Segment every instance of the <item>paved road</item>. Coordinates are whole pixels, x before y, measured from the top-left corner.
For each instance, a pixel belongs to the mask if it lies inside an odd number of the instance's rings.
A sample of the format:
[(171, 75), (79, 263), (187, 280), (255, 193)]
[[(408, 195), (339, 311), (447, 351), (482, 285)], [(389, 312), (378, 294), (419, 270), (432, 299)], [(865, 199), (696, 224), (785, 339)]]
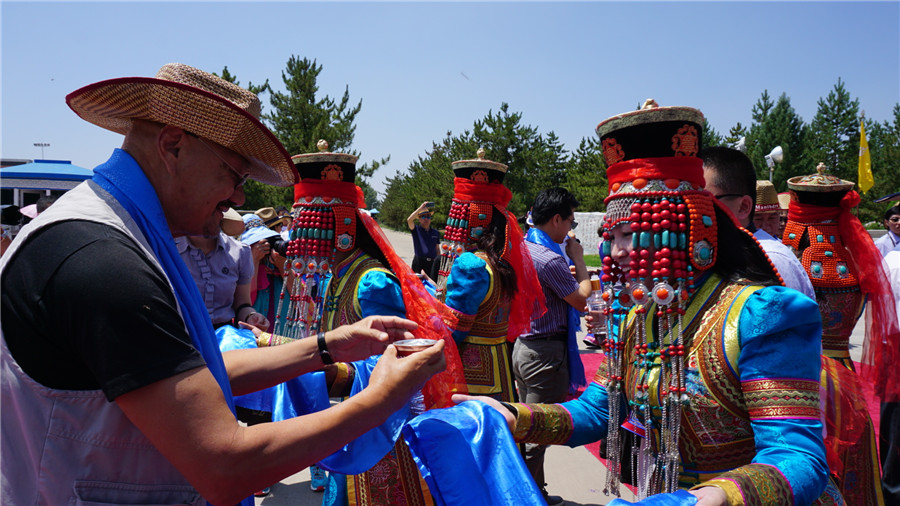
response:
[[(566, 499), (566, 504), (590, 506), (607, 504), (613, 497), (602, 494), (603, 484), (606, 473), (606, 467), (583, 447), (573, 448), (562, 446), (550, 446), (546, 454), (545, 471), (548, 484), (547, 489), (550, 494), (561, 496)], [(322, 493), (313, 493), (309, 488), (310, 477), (308, 471), (304, 470), (274, 485), (270, 496), (256, 499), (257, 506), (316, 506), (321, 504)], [(401, 258), (410, 263), (413, 256), (413, 248), (410, 234), (384, 229), (385, 234)], [(863, 326), (858, 324), (851, 338), (851, 354), (854, 360), (859, 361), (863, 336)], [(620, 491), (624, 499), (633, 501), (634, 497), (627, 488), (622, 487)], [(581, 349), (583, 353), (597, 353), (592, 350)], [(583, 347), (580, 339), (584, 336), (579, 334), (578, 343)]]

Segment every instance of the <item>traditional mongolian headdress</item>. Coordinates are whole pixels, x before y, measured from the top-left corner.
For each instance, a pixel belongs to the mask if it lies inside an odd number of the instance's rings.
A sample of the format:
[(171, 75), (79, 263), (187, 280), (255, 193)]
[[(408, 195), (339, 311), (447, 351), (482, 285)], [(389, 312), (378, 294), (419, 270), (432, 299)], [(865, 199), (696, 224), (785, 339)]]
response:
[(852, 190), (854, 183), (826, 174), (826, 165), (819, 163), (816, 174), (789, 178), (788, 183), (791, 198), (783, 242), (800, 253), (800, 260), (810, 277), (823, 317), (823, 346), (824, 350), (846, 350), (863, 301), (871, 306), (867, 317), (861, 374), (875, 386), (877, 395), (884, 400), (900, 401), (900, 375), (896, 366), (900, 356), (900, 331), (888, 279), (882, 267), (881, 255), (861, 223), (850, 211), (861, 202), (858, 193)]
[[(315, 288), (322, 285), (326, 275), (330, 274), (338, 252), (352, 252), (359, 243), (358, 230), (372, 239), (400, 284), (408, 319), (415, 321), (420, 326), (412, 333), (421, 338), (446, 340), (447, 369), (427, 382), (423, 390), (427, 408), (451, 406), (450, 393), (466, 393), (466, 387), (458, 352), (444, 321), (446, 309), (429, 294), (408, 265), (397, 255), (377, 223), (367, 214), (359, 211), (366, 206), (362, 191), (355, 183), (356, 155), (328, 152), (328, 142), (321, 140), (317, 143), (318, 153), (296, 155), (292, 158), (301, 180), (294, 188), (294, 202), (287, 255), (294, 280), (290, 296), (290, 311), (282, 328), (276, 322), (276, 332), (284, 327), (286, 336), (296, 338), (315, 334), (320, 329), (323, 301), (322, 290)], [(282, 295), (277, 314), (281, 311)]]
[(361, 189), (355, 183), (355, 165), (357, 157), (349, 154), (327, 152), (328, 146), (327, 141), (321, 140), (317, 143), (318, 153), (295, 155), (292, 159), (300, 177), (300, 182), (295, 185), (293, 210), (286, 255), (295, 283), (290, 283), (289, 308), (285, 321), (281, 321), (280, 317), (285, 295), (283, 290), (276, 313), (275, 333), (295, 339), (317, 334), (322, 312), (322, 295), (316, 287), (323, 283), (325, 275), (330, 274), (337, 252), (348, 252), (354, 249), (358, 215), (357, 209), (365, 206)]
[[(701, 277), (715, 265), (719, 251), (719, 223), (731, 216), (704, 187), (702, 160), (696, 156), (701, 147), (703, 116), (699, 110), (685, 107), (660, 107), (649, 99), (641, 109), (609, 118), (597, 126), (607, 170), (609, 189), (603, 226), (603, 283), (607, 287), (602, 297), (607, 305), (606, 314), (613, 316), (612, 302), (617, 299), (622, 307), (620, 314), (635, 310), (635, 362), (625, 364), (624, 335), (606, 342), (610, 415), (607, 445), (610, 460), (605, 492), (615, 493), (619, 486), (622, 449), (619, 433), (626, 367), (640, 367), (636, 377), (642, 378), (632, 403), (632, 416), (625, 425), (650, 434), (653, 423), (646, 379), (654, 357), (662, 357), (663, 366), (660, 374), (662, 419), (659, 429), (658, 454), (654, 455), (649, 436), (640, 438), (638, 469), (639, 497), (677, 489), (679, 454), (678, 444), (682, 407), (687, 401), (684, 372), (683, 315)], [(617, 265), (611, 256), (611, 230), (624, 222), (632, 231), (633, 249), (628, 265)], [(657, 341), (644, 322), (652, 302), (656, 304)], [(740, 234), (750, 247), (755, 241), (748, 232)], [(740, 227), (731, 217), (734, 228)]]
[(484, 232), (490, 228), (497, 213), (505, 219), (504, 246), (499, 260), (509, 263), (516, 275), (517, 293), (512, 295), (507, 336), (510, 342), (527, 330), (535, 311), (543, 312), (543, 293), (528, 250), (524, 244), (524, 237), (516, 217), (506, 209), (512, 197), (512, 193), (503, 183), (508, 167), (502, 163), (486, 160), (484, 149), (478, 149), (477, 159), (456, 161), (451, 164), (454, 174), (454, 191), (443, 241), (440, 248), (440, 261), (437, 284), (438, 297), (442, 300), (446, 290), (447, 280), (455, 259), (463, 253), (477, 248), (477, 242)]

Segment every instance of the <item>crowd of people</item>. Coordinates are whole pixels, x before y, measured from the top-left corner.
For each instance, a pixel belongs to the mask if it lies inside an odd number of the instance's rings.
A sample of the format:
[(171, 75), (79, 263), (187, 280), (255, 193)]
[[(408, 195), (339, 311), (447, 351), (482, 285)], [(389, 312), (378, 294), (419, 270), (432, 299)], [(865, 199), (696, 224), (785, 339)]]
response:
[[(70, 191), (23, 229), (0, 259), (2, 282), (0, 494), (3, 504), (249, 504), (280, 480), (309, 466), (312, 490), (324, 492), (322, 504), (562, 504), (565, 498), (547, 493), (543, 459), (547, 444), (577, 446), (603, 440), (607, 468), (603, 493), (618, 496), (623, 483), (634, 487), (638, 500), (667, 504), (889, 504), (900, 500), (900, 395), (898, 307), (890, 278), (900, 279), (900, 206), (891, 207), (883, 217), (888, 233), (875, 244), (850, 211), (860, 201), (852, 183), (818, 172), (790, 179), (786, 214), (772, 185), (757, 181), (752, 163), (740, 150), (700, 146), (704, 117), (697, 109), (645, 103), (641, 109), (609, 118), (597, 127), (610, 185), (601, 233), (601, 318), (586, 318), (604, 358), (592, 382), (586, 379), (575, 338), (594, 287), (575, 231), (578, 200), (564, 188), (545, 188), (531, 206), (527, 232), (507, 207), (514, 196), (503, 182), (509, 168), (484, 156), (452, 162), (454, 193), (448, 210), (424, 201), (407, 219), (415, 250), (411, 265), (401, 259), (365, 207), (362, 191), (355, 183), (357, 157), (319, 145), (317, 152), (290, 155), (260, 120), (256, 95), (192, 66), (168, 63), (152, 78), (118, 78), (88, 85), (68, 95), (67, 104), (85, 120), (126, 137), (90, 180)], [(294, 205), (239, 214), (246, 179), (294, 188)], [(850, 359), (850, 333), (866, 310), (866, 336), (859, 364)], [(880, 433), (866, 410), (869, 389), (881, 404)], [(448, 216), (443, 234), (431, 226), (435, 212)]]

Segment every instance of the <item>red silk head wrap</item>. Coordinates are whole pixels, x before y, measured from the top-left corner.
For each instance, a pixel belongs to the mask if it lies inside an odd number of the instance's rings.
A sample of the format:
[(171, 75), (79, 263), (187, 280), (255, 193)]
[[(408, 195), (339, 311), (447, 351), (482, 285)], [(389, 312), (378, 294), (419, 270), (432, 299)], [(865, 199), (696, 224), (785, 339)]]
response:
[(420, 326), (412, 333), (418, 338), (441, 340), (445, 341), (444, 353), (446, 361), (446, 369), (428, 380), (423, 388), (423, 395), (425, 399), (425, 405), (428, 409), (454, 406), (450, 398), (453, 393), (468, 393), (459, 352), (444, 319), (450, 317), (450, 311), (430, 294), (426, 290), (409, 265), (398, 256), (378, 224), (369, 216), (364, 213), (358, 213), (361, 221), (367, 231), (388, 261), (391, 270), (400, 282), (407, 318), (415, 322)]
[(353, 183), (347, 182), (339, 182), (307, 178), (294, 185), (294, 202), (301, 202), (302, 199), (317, 197), (329, 198), (339, 198), (342, 202), (349, 203), (356, 202), (356, 207), (364, 209), (366, 207), (363, 193), (360, 187)]
[(529, 330), (532, 319), (543, 315), (546, 311), (543, 293), (529, 250), (524, 244), (524, 235), (516, 218), (506, 208), (512, 197), (512, 192), (501, 183), (477, 183), (465, 178), (454, 178), (454, 200), (465, 202), (489, 202), (507, 219), (506, 234), (507, 245), (503, 257), (511, 266), (516, 275), (517, 291), (511, 300), (507, 336), (507, 340), (512, 342), (520, 335)]
[(696, 188), (702, 188), (706, 185), (703, 176), (702, 162), (701, 158), (687, 156), (681, 157), (668, 157), (635, 159), (619, 162), (612, 165), (607, 169), (607, 174), (610, 193), (610, 198), (615, 198), (614, 194), (623, 183), (632, 182), (636, 189), (642, 189), (641, 181), (662, 180), (669, 189), (673, 190), (677, 188), (681, 181), (687, 181)]
[(900, 331), (896, 309), (888, 278), (883, 267), (881, 254), (875, 246), (870, 236), (861, 223), (850, 211), (861, 202), (857, 191), (848, 191), (840, 201), (839, 207), (819, 206), (792, 201), (788, 211), (788, 220), (800, 223), (814, 223), (837, 219), (842, 241), (850, 256), (850, 261), (858, 277), (862, 293), (866, 296), (870, 309), (866, 314), (866, 336), (863, 346), (861, 375), (874, 386), (876, 395), (888, 402), (900, 402), (900, 370), (897, 366), (900, 361)]

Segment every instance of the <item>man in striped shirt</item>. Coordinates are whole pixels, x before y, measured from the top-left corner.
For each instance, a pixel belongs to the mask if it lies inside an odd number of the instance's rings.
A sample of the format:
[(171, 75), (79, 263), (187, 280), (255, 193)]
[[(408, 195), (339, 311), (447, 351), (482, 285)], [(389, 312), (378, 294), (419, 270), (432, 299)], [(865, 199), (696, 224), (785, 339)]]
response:
[[(572, 380), (569, 373), (581, 376), (573, 381), (584, 383), (584, 374), (573, 336), (591, 288), (581, 245), (574, 237), (567, 241), (565, 249), (575, 268), (574, 278), (559, 246), (577, 225), (573, 214), (579, 204), (575, 197), (564, 188), (550, 188), (539, 193), (532, 209), (533, 226), (525, 238), (544, 293), (547, 311), (544, 315), (532, 320), (530, 331), (517, 339), (513, 349), (513, 368), (521, 403), (556, 403), (564, 401)], [(543, 466), (545, 446), (526, 444), (525, 462), (549, 505), (562, 503), (562, 497), (547, 495), (545, 488)], [(575, 355), (570, 362), (570, 342), (574, 343)]]

